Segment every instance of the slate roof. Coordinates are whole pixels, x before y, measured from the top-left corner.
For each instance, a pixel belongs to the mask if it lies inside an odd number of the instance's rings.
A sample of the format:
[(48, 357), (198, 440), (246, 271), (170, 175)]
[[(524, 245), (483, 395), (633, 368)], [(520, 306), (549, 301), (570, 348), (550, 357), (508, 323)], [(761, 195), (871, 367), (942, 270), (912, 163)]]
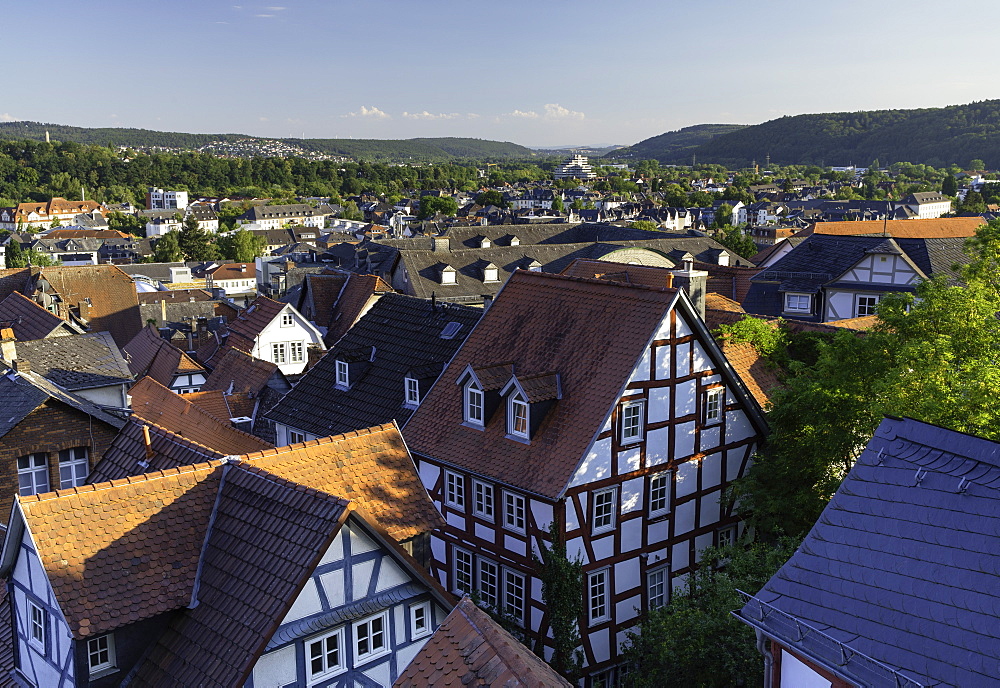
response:
[(490, 687), (496, 688), (522, 686), (536, 688), (567, 688), (572, 685), (557, 673), (540, 658), (519, 642), (469, 599), (465, 597), (460, 601), (393, 684), (393, 688), (423, 688), (430, 686), (445, 688)]
[(135, 416), (169, 430), (182, 437), (226, 454), (242, 454), (269, 448), (270, 444), (254, 436), (236, 429), (225, 419), (219, 419), (149, 377), (144, 377), (131, 388), (132, 409)]
[(108, 413), (89, 401), (64, 390), (35, 373), (16, 373), (9, 371), (0, 376), (0, 437), (4, 436), (33, 411), (53, 399), (89, 415), (95, 419), (117, 428), (124, 426), (124, 420)]
[[(564, 490), (590, 442), (603, 425), (607, 413), (616, 404), (630, 374), (664, 316), (675, 303), (689, 303), (676, 289), (630, 286), (614, 282), (519, 271), (513, 275), (404, 428), (410, 450), (553, 499)], [(507, 439), (504, 413), (495, 414), (482, 431), (463, 425), (462, 395), (458, 383), (468, 368), (493, 366), (510, 362), (517, 378), (547, 373), (559, 373), (563, 397), (551, 406), (528, 444)], [(742, 394), (742, 385), (719, 360), (729, 383)]]
[(165, 386), (170, 386), (177, 374), (186, 373), (204, 372), (205, 368), (167, 340), (160, 336), (159, 331), (148, 324), (122, 349), (127, 360), (129, 370), (138, 378), (148, 376)]
[(15, 343), (16, 358), (27, 360), (33, 372), (43, 376), (63, 389), (72, 391), (128, 383), (133, 379), (127, 364), (109, 332), (96, 332), (87, 334), (51, 338)]
[[(441, 371), (481, 317), (483, 310), (452, 304), (433, 304), (423, 299), (393, 293), (382, 295), (368, 311), (299, 381), (267, 415), (269, 419), (321, 437), (398, 420), (402, 424), (410, 417), (412, 410), (404, 407), (404, 378), (411, 369), (432, 364), (439, 366), (433, 378)], [(353, 379), (348, 390), (336, 389), (336, 360), (371, 359), (372, 346), (376, 351), (370, 365)], [(444, 339), (440, 335), (449, 322), (457, 322), (462, 326), (454, 338)]]
[[(162, 427), (133, 415), (127, 421), (88, 476), (87, 483), (100, 483), (181, 466), (198, 464), (221, 458), (226, 454), (188, 440)], [(145, 438), (146, 431), (149, 435), (148, 446)]]
[(13, 329), (16, 341), (24, 341), (42, 339), (62, 330), (65, 334), (79, 334), (85, 331), (82, 327), (64, 320), (20, 293), (13, 292), (0, 302), (0, 323)]
[[(757, 594), (756, 599), (778, 611), (762, 615), (768, 608), (751, 599), (737, 614), (744, 622), (762, 629), (769, 636), (825, 662), (852, 681), (869, 686), (897, 686), (888, 670), (859, 656), (842, 659), (839, 643), (899, 672), (915, 683), (901, 685), (946, 686), (993, 686), (1000, 672), (1000, 626), (997, 622), (1000, 596), (996, 583), (1000, 564), (1000, 447), (998, 443), (908, 419), (886, 418), (796, 553)], [(796, 619), (825, 634), (795, 632)]]

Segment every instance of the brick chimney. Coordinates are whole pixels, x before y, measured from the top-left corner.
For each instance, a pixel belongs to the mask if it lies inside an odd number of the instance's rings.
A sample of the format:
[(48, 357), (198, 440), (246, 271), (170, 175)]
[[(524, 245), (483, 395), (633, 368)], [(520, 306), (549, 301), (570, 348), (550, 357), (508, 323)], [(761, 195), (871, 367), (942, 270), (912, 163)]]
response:
[(13, 328), (0, 328), (0, 358), (9, 364), (16, 360), (16, 341)]
[(26, 373), (31, 372), (29, 361), (26, 359), (19, 359), (13, 361), (12, 366), (14, 371), (18, 373)]

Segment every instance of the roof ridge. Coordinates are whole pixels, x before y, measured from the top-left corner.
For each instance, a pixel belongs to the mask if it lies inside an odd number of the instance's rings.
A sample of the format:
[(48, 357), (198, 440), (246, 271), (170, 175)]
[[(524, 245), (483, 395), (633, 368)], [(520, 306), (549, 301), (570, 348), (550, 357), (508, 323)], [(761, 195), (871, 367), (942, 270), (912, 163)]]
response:
[[(553, 273), (534, 272), (518, 268), (512, 273), (512, 277), (517, 274), (530, 275), (534, 279), (547, 279), (576, 282), (596, 285), (609, 286), (613, 288), (645, 291), (657, 293), (675, 293), (678, 288), (670, 287), (654, 287), (646, 285), (616, 282), (612, 281), (590, 278), (579, 277)], [(622, 269), (625, 269), (626, 265), (624, 263)], [(614, 266), (613, 262), (608, 265)]]
[(27, 504), (54, 500), (66, 496), (107, 490), (125, 485), (143, 483), (165, 478), (176, 477), (182, 474), (193, 473), (213, 469), (220, 465), (221, 460), (182, 465), (170, 468), (160, 469), (137, 475), (124, 477), (98, 483), (93, 483), (27, 496), (18, 496), (18, 501), (22, 504)]
[(280, 487), (341, 506), (349, 510), (354, 510), (354, 501), (325, 491), (310, 487), (301, 483), (288, 479), (250, 462), (241, 457), (230, 459), (225, 459), (225, 466), (245, 471)]
[(333, 444), (340, 441), (368, 436), (395, 428), (395, 423), (390, 422), (364, 428), (352, 430), (337, 434), (282, 446), (270, 448), (242, 455), (241, 459), (249, 461), (254, 459), (270, 457), (289, 453), (304, 448)]
[(225, 454), (208, 446), (182, 436), (154, 422), (138, 416), (133, 415), (129, 417), (129, 422), (134, 422), (134, 424), (141, 426), (149, 426), (161, 433), (169, 435), (171, 440), (184, 445), (188, 445), (193, 448), (204, 450), (211, 453), (220, 455), (220, 457), (225, 455)]

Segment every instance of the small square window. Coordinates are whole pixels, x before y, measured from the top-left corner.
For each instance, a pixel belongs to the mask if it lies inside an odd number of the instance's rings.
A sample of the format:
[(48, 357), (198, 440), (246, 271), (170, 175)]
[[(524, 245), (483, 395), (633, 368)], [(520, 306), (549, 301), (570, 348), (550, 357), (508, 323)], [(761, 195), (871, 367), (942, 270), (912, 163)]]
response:
[(288, 440), (289, 444), (294, 444), (303, 443), (306, 441), (306, 437), (305, 433), (300, 432), (292, 430), (288, 430)]
[(806, 313), (811, 312), (811, 294), (806, 294), (785, 293), (785, 306), (784, 310), (787, 312)]
[(445, 471), (445, 504), (460, 509), (465, 509), (465, 485), (464, 476), (450, 471)]
[(723, 412), (724, 388), (718, 388), (709, 390), (705, 393), (705, 406), (704, 415), (706, 423), (717, 423), (721, 421)]
[(734, 544), (737, 538), (737, 527), (734, 523), (734, 525), (727, 526), (719, 529), (717, 533), (717, 546), (724, 547)]
[(347, 389), (349, 386), (349, 367), (347, 361), (337, 360), (336, 363), (336, 387), (343, 389)]
[(668, 602), (669, 590), (668, 569), (664, 567), (651, 571), (647, 573), (647, 594), (648, 606), (649, 610), (661, 608)]
[(876, 314), (876, 308), (879, 301), (879, 296), (857, 296), (856, 317), (862, 317)]
[[(288, 312), (286, 312), (281, 314), (280, 327), (290, 327), (294, 326), (294, 315)], [(249, 286), (249, 282), (247, 282), (245, 286)]]
[(317, 683), (345, 670), (344, 645), (344, 629), (340, 628), (333, 632), (306, 641), (306, 656), (308, 679), (310, 684)]
[(354, 624), (355, 656), (356, 662), (362, 662), (382, 655), (388, 652), (388, 611), (361, 621)]
[(588, 577), (589, 609), (591, 623), (599, 622), (609, 618), (608, 592), (608, 568), (590, 573)]
[(634, 401), (632, 402), (625, 402), (622, 407), (621, 422), (621, 440), (623, 444), (640, 441), (643, 437), (643, 427), (644, 405), (643, 401)]
[(670, 500), (671, 476), (671, 472), (662, 472), (651, 476), (650, 481), (649, 510), (651, 516), (657, 516), (662, 515), (668, 512), (670, 508)]
[(481, 482), (477, 480), (473, 480), (473, 494), (474, 500), (473, 507), (473, 511), (475, 515), (487, 520), (493, 520), (494, 516), (494, 489), (492, 485)]
[(88, 664), (89, 672), (91, 675), (111, 669), (115, 668), (116, 664), (114, 638), (112, 634), (108, 634), (89, 639), (87, 643)]
[(430, 602), (424, 602), (415, 605), (410, 608), (410, 613), (411, 639), (416, 639), (430, 634), (431, 630), (431, 607)]
[(617, 488), (613, 488), (606, 490), (593, 493), (593, 520), (592, 524), (594, 533), (604, 532), (613, 529), (615, 524)]
[(512, 493), (504, 492), (504, 527), (515, 531), (524, 532), (525, 528), (525, 497)]

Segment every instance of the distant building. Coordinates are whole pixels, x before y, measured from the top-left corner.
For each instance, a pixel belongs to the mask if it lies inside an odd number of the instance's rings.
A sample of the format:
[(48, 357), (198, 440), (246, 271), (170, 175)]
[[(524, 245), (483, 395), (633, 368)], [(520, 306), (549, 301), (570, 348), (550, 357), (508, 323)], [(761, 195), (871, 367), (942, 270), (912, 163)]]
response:
[(578, 179), (591, 179), (596, 176), (591, 167), (586, 156), (578, 155), (574, 155), (570, 160), (555, 168), (553, 174), (555, 179), (575, 178)]
[(187, 208), (189, 204), (188, 199), (188, 193), (185, 191), (166, 191), (160, 188), (150, 187), (146, 194), (146, 208), (150, 210), (182, 210)]
[(0, 229), (13, 231), (49, 229), (56, 220), (61, 224), (74, 222), (78, 215), (87, 215), (96, 214), (103, 217), (105, 211), (100, 204), (94, 201), (72, 201), (59, 197), (55, 197), (47, 202), (38, 202), (22, 203), (14, 207), (0, 209)]
[(901, 203), (913, 211), (918, 219), (929, 219), (938, 218), (952, 211), (952, 203), (950, 198), (938, 192), (915, 192), (902, 199)]

